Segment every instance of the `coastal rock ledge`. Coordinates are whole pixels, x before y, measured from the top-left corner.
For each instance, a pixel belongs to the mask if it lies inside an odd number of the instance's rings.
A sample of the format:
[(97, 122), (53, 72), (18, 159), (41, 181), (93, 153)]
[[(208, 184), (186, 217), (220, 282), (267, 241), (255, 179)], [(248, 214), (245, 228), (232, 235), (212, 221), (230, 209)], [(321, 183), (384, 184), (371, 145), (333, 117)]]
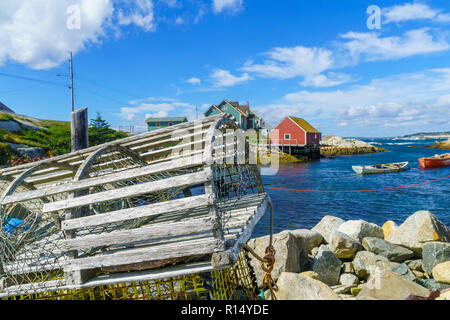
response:
[[(413, 214), (397, 227), (391, 220), (387, 223), (393, 227), (387, 233), (385, 228), (363, 220), (355, 220), (345, 221), (338, 217), (326, 216), (311, 230), (303, 229), (286, 231), (273, 235), (273, 244), (276, 251), (276, 262), (271, 275), (280, 290), (274, 294), (278, 300), (416, 300), (420, 299), (437, 300), (447, 299), (450, 286), (450, 229), (430, 212), (420, 211)], [(258, 255), (263, 255), (269, 241), (269, 236), (249, 240), (248, 244)], [(262, 287), (265, 273), (261, 270), (259, 261), (249, 253), (250, 263), (254, 270), (259, 289), (269, 289)], [(265, 298), (270, 299), (270, 290), (265, 290)]]

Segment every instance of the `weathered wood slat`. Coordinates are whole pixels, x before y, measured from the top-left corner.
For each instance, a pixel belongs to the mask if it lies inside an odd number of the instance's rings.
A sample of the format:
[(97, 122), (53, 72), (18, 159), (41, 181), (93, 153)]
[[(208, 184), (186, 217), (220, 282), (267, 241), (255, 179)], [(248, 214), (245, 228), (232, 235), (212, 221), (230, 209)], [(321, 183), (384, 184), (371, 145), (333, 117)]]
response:
[(143, 241), (155, 239), (180, 236), (212, 231), (215, 227), (215, 222), (209, 217), (201, 219), (197, 219), (174, 223), (162, 224), (146, 226), (136, 229), (117, 231), (110, 232), (110, 233), (94, 235), (87, 235), (83, 237), (77, 237), (73, 239), (68, 239), (62, 242), (61, 246), (68, 250), (80, 250), (98, 247), (129, 243), (139, 241)]
[(191, 157), (186, 158), (171, 162), (167, 164), (158, 164), (150, 166), (140, 167), (133, 169), (126, 170), (99, 177), (87, 179), (70, 183), (47, 187), (27, 192), (18, 193), (4, 198), (1, 204), (3, 205), (21, 201), (30, 200), (66, 192), (71, 192), (81, 190), (92, 187), (103, 185), (108, 183), (124, 181), (130, 179), (141, 177), (147, 175), (178, 169), (184, 169), (201, 165), (201, 161), (193, 161)]
[(72, 230), (80, 228), (85, 228), (134, 219), (153, 216), (187, 210), (208, 205), (210, 202), (210, 198), (205, 195), (179, 199), (160, 203), (152, 204), (146, 206), (130, 208), (116, 211), (104, 214), (90, 216), (62, 221), (62, 230)]
[(264, 215), (266, 210), (269, 203), (269, 197), (267, 196), (261, 204), (258, 209), (253, 216), (250, 222), (249, 222), (236, 240), (232, 248), (226, 251), (218, 253), (213, 254), (211, 262), (213, 266), (226, 265), (232, 264), (236, 261), (241, 250), (240, 244), (245, 244), (249, 239), (256, 225), (259, 221)]
[(70, 199), (45, 204), (43, 208), (44, 213), (59, 211), (97, 203), (106, 201), (115, 200), (136, 196), (142, 195), (153, 192), (165, 190), (173, 188), (179, 188), (191, 185), (205, 183), (211, 179), (210, 175), (203, 171), (201, 172), (193, 173), (146, 183), (144, 183), (118, 189), (110, 190)]
[(224, 247), (224, 242), (214, 239), (208, 240), (206, 241), (202, 239), (201, 241), (197, 241), (161, 246), (146, 248), (142, 248), (109, 254), (105, 254), (86, 258), (74, 259), (71, 264), (67, 266), (67, 271), (69, 272), (73, 270), (82, 270), (131, 264), (145, 262), (157, 261), (165, 259), (174, 258), (187, 257), (195, 255), (206, 254), (223, 251)]

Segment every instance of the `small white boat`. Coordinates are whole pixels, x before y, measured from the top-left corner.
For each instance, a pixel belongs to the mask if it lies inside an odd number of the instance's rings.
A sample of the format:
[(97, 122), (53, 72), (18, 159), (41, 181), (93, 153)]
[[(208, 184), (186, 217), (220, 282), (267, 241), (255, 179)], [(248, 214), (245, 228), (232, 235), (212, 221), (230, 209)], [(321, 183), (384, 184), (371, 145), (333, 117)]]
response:
[(393, 172), (397, 172), (401, 171), (406, 170), (409, 163), (410, 162), (400, 162), (398, 163), (382, 164), (363, 166), (352, 166), (352, 169), (358, 174), (376, 174)]

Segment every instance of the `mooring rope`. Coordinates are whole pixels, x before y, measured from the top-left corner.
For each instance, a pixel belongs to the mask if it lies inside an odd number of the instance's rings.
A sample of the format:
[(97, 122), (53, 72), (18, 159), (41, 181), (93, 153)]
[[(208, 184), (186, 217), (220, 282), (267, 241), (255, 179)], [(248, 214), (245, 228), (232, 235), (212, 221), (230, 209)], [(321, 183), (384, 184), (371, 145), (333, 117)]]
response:
[(450, 174), (449, 176), (444, 177), (419, 183), (411, 184), (402, 186), (382, 188), (375, 189), (355, 190), (310, 190), (294, 189), (284, 188), (268, 187), (264, 187), (265, 189), (281, 191), (305, 192), (312, 193), (356, 193), (367, 192), (384, 191), (400, 189), (409, 188), (428, 184), (442, 180), (450, 178)]

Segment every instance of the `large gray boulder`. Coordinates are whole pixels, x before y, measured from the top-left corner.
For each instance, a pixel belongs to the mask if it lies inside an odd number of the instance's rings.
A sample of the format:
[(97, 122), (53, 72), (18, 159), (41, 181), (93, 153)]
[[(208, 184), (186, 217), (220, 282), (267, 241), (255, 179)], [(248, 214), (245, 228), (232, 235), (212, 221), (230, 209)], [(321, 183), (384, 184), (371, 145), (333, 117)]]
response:
[(312, 228), (312, 230), (317, 232), (322, 235), (326, 242), (329, 243), (330, 241), (331, 235), (334, 231), (338, 229), (340, 225), (344, 223), (344, 220), (340, 218), (332, 216), (324, 216), (321, 220), (316, 226)]
[(1, 120), (0, 123), (0, 129), (1, 129), (12, 132), (17, 132), (22, 130), (21, 126), (15, 121), (13, 120), (9, 120), (5, 121)]
[(41, 158), (45, 156), (45, 149), (37, 147), (28, 147), (26, 148), (18, 148), (17, 147), (16, 152), (20, 157), (32, 159), (39, 158)]
[(316, 272), (319, 276), (319, 280), (330, 286), (338, 285), (341, 268), (342, 262), (336, 256), (328, 247), (329, 246), (322, 245), (319, 249), (318, 253), (314, 258), (311, 266), (312, 270)]
[(432, 214), (428, 211), (418, 211), (409, 217), (396, 229), (390, 234), (386, 240), (391, 243), (401, 245), (411, 249), (418, 255), (422, 255), (422, 249), (425, 243), (435, 241), (446, 242), (450, 242), (450, 232), (447, 227)]
[(391, 265), (388, 259), (382, 256), (377, 255), (371, 252), (365, 251), (359, 251), (356, 255), (353, 261), (353, 265), (355, 273), (358, 277), (364, 279), (368, 279), (369, 275), (375, 273), (379, 274), (387, 271), (391, 271)]
[(437, 265), (444, 262), (450, 261), (450, 243), (436, 242), (430, 242), (423, 245), (422, 256), (423, 256), (422, 265), (423, 270), (429, 275), (431, 275), (433, 268)]
[(391, 244), (383, 239), (371, 237), (367, 237), (363, 239), (362, 246), (368, 251), (385, 257), (391, 261), (400, 263), (415, 256), (414, 252), (408, 249), (398, 245)]
[(416, 280), (416, 276), (414, 274), (408, 267), (405, 263), (403, 263), (398, 266), (392, 269), (393, 272), (403, 276), (406, 279), (411, 281), (415, 281)]
[[(295, 272), (295, 273), (303, 271), (301, 266), (306, 263), (308, 258), (304, 256), (305, 249), (299, 246), (298, 239), (291, 233), (287, 231), (284, 231), (273, 235), (273, 246), (276, 252), (274, 268), (272, 272), (272, 278), (276, 281), (282, 272)], [(249, 247), (253, 249), (259, 256), (263, 257), (265, 254), (265, 250), (269, 244), (269, 236), (265, 236), (260, 238), (250, 239), (247, 243)], [(250, 263), (254, 270), (258, 286), (262, 287), (265, 273), (260, 266), (260, 261), (250, 254), (249, 253)]]
[(406, 279), (401, 275), (388, 271), (383, 273), (371, 275), (366, 284), (362, 285), (362, 291), (358, 294), (357, 298), (365, 297), (369, 297), (381, 300), (403, 300), (410, 295), (413, 295), (423, 297), (429, 297), (430, 291), (422, 286), (412, 281)]
[(341, 298), (330, 288), (322, 282), (299, 274), (283, 272), (278, 279), (277, 284), (279, 290), (276, 294), (277, 299), (282, 300), (341, 300)]
[(318, 247), (320, 246), (323, 240), (323, 236), (319, 233), (317, 231), (305, 229), (300, 229), (296, 230), (288, 231), (291, 233), (301, 242), (309, 254), (313, 248)]
[(338, 231), (344, 233), (360, 242), (366, 237), (374, 237), (384, 239), (384, 234), (383, 229), (379, 226), (373, 223), (367, 222), (363, 220), (349, 220), (339, 226)]
[(360, 242), (349, 236), (343, 233), (338, 231), (334, 231), (331, 236), (329, 246), (330, 250), (340, 259), (350, 259), (354, 257), (358, 251), (362, 250), (362, 246)]

